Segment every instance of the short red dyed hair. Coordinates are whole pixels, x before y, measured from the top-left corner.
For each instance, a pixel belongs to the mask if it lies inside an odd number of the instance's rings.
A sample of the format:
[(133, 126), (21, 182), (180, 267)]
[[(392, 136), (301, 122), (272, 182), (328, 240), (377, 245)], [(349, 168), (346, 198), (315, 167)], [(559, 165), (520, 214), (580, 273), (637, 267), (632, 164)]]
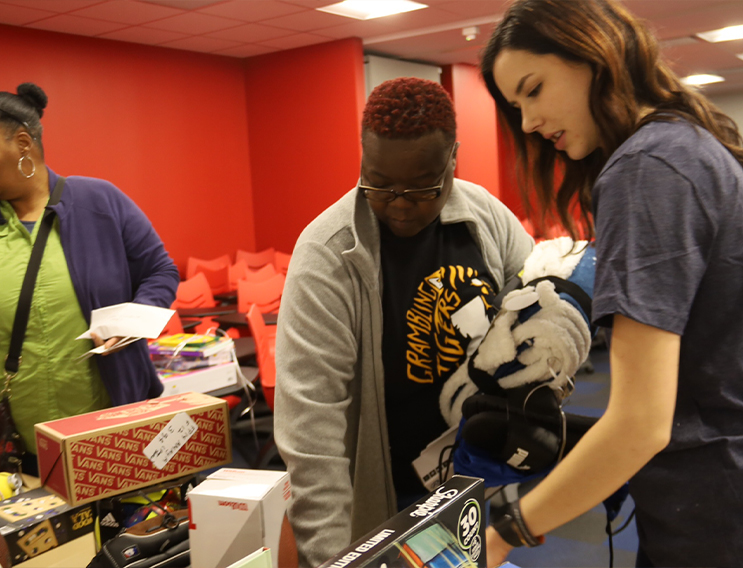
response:
[(452, 101), (445, 89), (437, 82), (411, 77), (402, 77), (383, 82), (372, 91), (364, 108), (362, 122), (362, 133), (371, 132), (382, 137), (395, 139), (402, 138), (415, 139), (436, 131), (442, 131), (447, 143), (453, 144), (456, 138), (456, 117)]

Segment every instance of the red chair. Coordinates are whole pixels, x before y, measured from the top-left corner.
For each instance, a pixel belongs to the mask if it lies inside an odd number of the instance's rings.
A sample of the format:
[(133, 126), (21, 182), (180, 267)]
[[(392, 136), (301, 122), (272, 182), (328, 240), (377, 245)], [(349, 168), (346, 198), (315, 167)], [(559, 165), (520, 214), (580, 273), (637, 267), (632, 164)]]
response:
[(256, 269), (252, 269), (248, 267), (244, 260), (241, 260), (230, 266), (229, 275), (230, 287), (231, 291), (237, 290), (237, 284), (239, 280), (246, 279), (256, 282), (265, 280), (278, 273), (272, 264), (267, 264), (260, 268)]
[(202, 272), (198, 272), (192, 277), (179, 283), (176, 293), (176, 297), (171, 307), (173, 309), (186, 308), (212, 307), (216, 306), (212, 291), (206, 276)]
[(274, 264), (277, 271), (285, 275), (286, 275), (291, 257), (291, 254), (284, 253), (280, 251), (275, 252)]
[(238, 282), (237, 297), (237, 311), (240, 313), (246, 313), (254, 303), (262, 313), (268, 313), (278, 311), (285, 281), (284, 275), (279, 273), (274, 275), (268, 279), (261, 282), (253, 282), (243, 279)]
[[(176, 293), (176, 297), (170, 309), (208, 308), (212, 308), (217, 305), (206, 277), (203, 272), (198, 272), (195, 276), (179, 283)], [(195, 327), (195, 333), (205, 333), (209, 328), (216, 327), (216, 323), (210, 318), (202, 318), (202, 322)]]
[(239, 261), (229, 267), (229, 278), (230, 290), (233, 291), (237, 290), (237, 285), (238, 281), (244, 277), (246, 273), (250, 270), (247, 265), (244, 261)]
[(256, 358), (258, 369), (258, 375), (262, 390), (267, 404), (272, 412), (274, 407), (274, 396), (276, 376), (275, 355), (275, 336), (269, 332), (263, 319), (263, 315), (259, 307), (255, 304), (249, 307), (247, 314), (247, 320), (253, 337), (255, 342)]
[(276, 269), (273, 264), (265, 264), (262, 268), (256, 269), (252, 269), (248, 268), (246, 273), (244, 274), (242, 278), (251, 282), (262, 282), (268, 280), (274, 276), (278, 273)]
[(200, 259), (193, 257), (189, 257), (187, 261), (186, 279), (190, 279), (198, 273), (204, 273), (208, 281), (213, 294), (221, 294), (230, 291), (230, 271), (231, 261), (228, 255), (209, 260)]
[(236, 262), (244, 261), (248, 268), (255, 269), (260, 268), (265, 265), (274, 263), (275, 251), (274, 247), (271, 247), (261, 251), (253, 253), (241, 250), (236, 250)]

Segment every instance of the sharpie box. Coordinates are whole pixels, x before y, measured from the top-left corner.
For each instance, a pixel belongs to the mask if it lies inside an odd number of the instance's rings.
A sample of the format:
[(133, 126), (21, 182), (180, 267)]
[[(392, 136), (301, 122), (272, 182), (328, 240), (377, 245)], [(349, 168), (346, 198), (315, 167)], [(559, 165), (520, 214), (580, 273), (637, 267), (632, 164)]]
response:
[(130, 491), (232, 462), (228, 406), (226, 401), (205, 394), (189, 392), (145, 401), (37, 424), (35, 430), (40, 477), (46, 487), (74, 506)]
[(455, 475), (426, 496), (393, 517), (324, 563), (320, 568), (332, 568), (387, 567), (477, 568), (486, 566), (484, 504), (484, 485), (481, 479)]
[(273, 568), (296, 564), (282, 557), (288, 540), (294, 539), (286, 515), (287, 503), (291, 496), (289, 473), (281, 471), (227, 468), (222, 468), (209, 476), (188, 493), (188, 503), (191, 522), (189, 532), (191, 565), (200, 568), (225, 568), (263, 547), (271, 548)]
[(10, 555), (11, 565), (15, 565), (40, 555), (54, 548), (93, 531), (94, 515), (92, 504), (72, 507), (59, 497), (41, 487), (4, 500), (0, 504), (0, 534), (5, 539)]

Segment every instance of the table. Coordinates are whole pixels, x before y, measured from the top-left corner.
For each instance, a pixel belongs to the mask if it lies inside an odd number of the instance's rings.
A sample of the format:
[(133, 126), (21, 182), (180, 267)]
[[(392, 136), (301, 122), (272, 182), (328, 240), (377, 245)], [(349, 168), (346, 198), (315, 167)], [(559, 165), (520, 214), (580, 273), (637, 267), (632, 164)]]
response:
[(217, 316), (235, 313), (237, 312), (237, 304), (230, 304), (228, 305), (223, 305), (211, 307), (187, 308), (178, 308), (176, 311), (181, 318), (193, 318)]
[(220, 293), (213, 296), (215, 300), (223, 304), (233, 304), (237, 302), (237, 291), (231, 291), (233, 292)]
[[(234, 327), (247, 326), (246, 313), (233, 312), (228, 314), (218, 315), (212, 319), (223, 328)], [(277, 323), (278, 314), (272, 313), (264, 313), (263, 316), (264, 323), (267, 325), (276, 325)]]

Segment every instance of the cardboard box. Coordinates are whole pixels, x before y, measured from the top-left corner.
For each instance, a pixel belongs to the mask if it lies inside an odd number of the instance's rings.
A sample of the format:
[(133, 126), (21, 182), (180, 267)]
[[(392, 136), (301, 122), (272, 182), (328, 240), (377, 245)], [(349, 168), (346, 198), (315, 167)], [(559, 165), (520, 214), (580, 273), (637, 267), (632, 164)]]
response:
[(282, 527), (287, 531), (288, 525), (284, 520), (287, 503), (291, 495), (291, 488), (288, 473), (276, 471), (224, 468), (210, 475), (187, 495), (191, 518), (191, 525), (189, 533), (191, 560), (192, 565), (201, 568), (224, 568), (263, 547), (273, 550), (272, 563), (274, 568), (279, 566), (279, 544), (282, 538)]
[(484, 487), (482, 479), (455, 475), (439, 487), (327, 561), (319, 568), (348, 568), (389, 566), (424, 567), (477, 568), (486, 566), (484, 501)]
[(41, 487), (4, 500), (0, 504), (0, 533), (7, 543), (12, 565), (18, 564), (93, 531), (94, 525), (94, 514), (92, 505), (72, 507), (59, 497)]
[(186, 393), (112, 408), (35, 425), (40, 478), (46, 487), (60, 496), (73, 506), (97, 500), (232, 462), (229, 411), (226, 401), (202, 393)]
[(259, 549), (242, 559), (228, 566), (227, 568), (273, 568), (271, 551), (268, 547), (264, 547)]
[(206, 393), (238, 384), (236, 365), (231, 362), (188, 371), (172, 372), (157, 371), (164, 388), (162, 397), (189, 392), (195, 392)]

